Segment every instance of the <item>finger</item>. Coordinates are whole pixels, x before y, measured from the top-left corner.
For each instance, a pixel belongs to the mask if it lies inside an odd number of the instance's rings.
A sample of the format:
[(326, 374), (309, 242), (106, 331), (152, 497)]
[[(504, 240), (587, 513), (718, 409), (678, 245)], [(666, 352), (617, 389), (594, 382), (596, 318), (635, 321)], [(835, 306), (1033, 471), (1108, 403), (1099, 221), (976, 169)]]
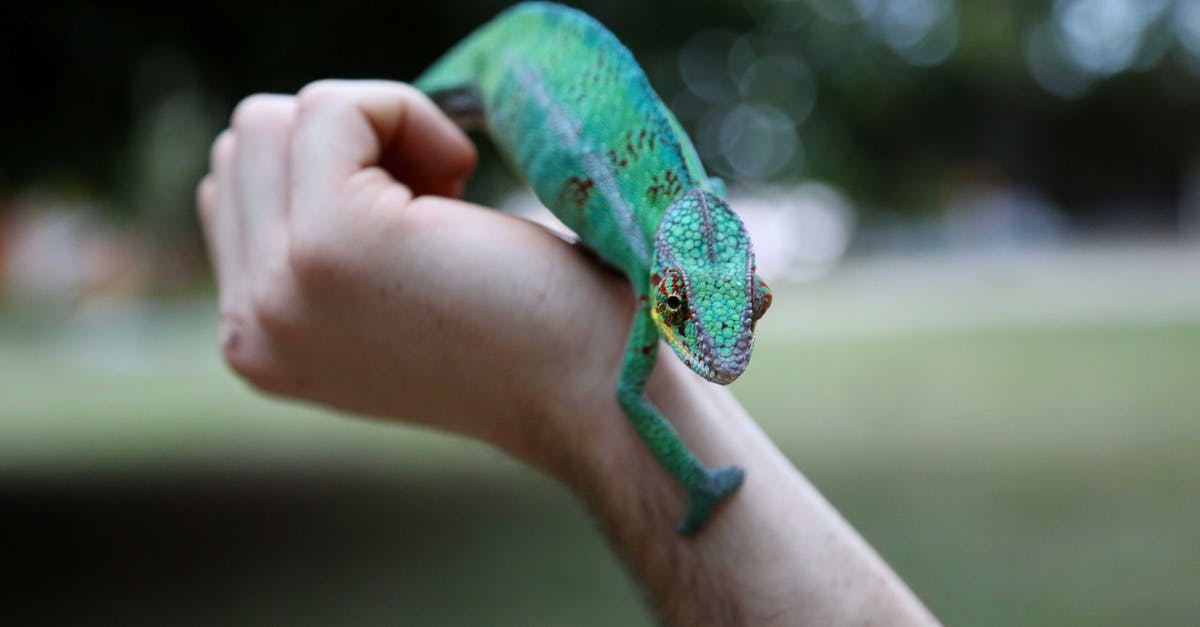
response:
[(400, 83), (380, 81), (321, 81), (310, 85), (300, 92), (292, 148), (292, 175), (296, 220), (319, 219), (319, 211), (330, 206), (339, 189), (353, 174), (371, 166), (390, 165), (401, 170), (400, 174), (425, 190), (452, 192), (474, 164), (474, 149), (465, 135), (426, 98), (412, 87)]
[(224, 303), (237, 290), (239, 272), (242, 256), (242, 245), (233, 184), (233, 164), (236, 147), (235, 134), (227, 128), (215, 140), (210, 155), (210, 176), (213, 183), (210, 238), (210, 245), (217, 274), (220, 297)]
[(220, 278), (217, 268), (219, 261), (215, 243), (215, 238), (213, 214), (215, 208), (216, 184), (213, 174), (208, 174), (201, 179), (196, 188), (196, 202), (198, 217), (210, 264), (213, 268), (214, 276), (219, 282)]
[(289, 199), (290, 167), (290, 136), (295, 114), (295, 99), (287, 96), (259, 94), (244, 99), (235, 110), (232, 123), (238, 141), (234, 161), (234, 192), (237, 200), (245, 245), (256, 265), (264, 259), (274, 259), (281, 256), (286, 237), (284, 229)]
[(395, 177), (409, 186), (416, 195), (429, 194), (453, 197), (461, 195), (462, 187), (474, 168), (477, 157), (475, 147), (461, 130), (425, 95), (414, 89), (410, 89), (411, 100), (390, 136), (385, 135), (381, 164)]

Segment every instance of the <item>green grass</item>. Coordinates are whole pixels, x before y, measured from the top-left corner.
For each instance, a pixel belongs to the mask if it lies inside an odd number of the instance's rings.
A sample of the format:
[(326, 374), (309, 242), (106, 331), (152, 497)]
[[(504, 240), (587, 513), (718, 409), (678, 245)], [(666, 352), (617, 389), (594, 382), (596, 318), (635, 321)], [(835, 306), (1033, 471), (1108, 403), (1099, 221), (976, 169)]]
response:
[(1200, 326), (1002, 332), (763, 344), (738, 395), (803, 470), (884, 555), (947, 624), (994, 625), (1132, 624), (1191, 625), (1200, 620), (1200, 343)]
[[(67, 547), (29, 554), (30, 591), (54, 591), (52, 617), (68, 622), (99, 615), (121, 623), (458, 624), (649, 624), (648, 615), (574, 499), (556, 486), (484, 447), (422, 431), (330, 416), (322, 411), (268, 401), (245, 390), (210, 358), (204, 362), (114, 374), (69, 364), (25, 342), (0, 356), (0, 494), (18, 515), (1, 537), (21, 548), (50, 537)], [(1196, 625), (1200, 612), (1200, 324), (935, 333), (801, 339), (765, 322), (753, 364), (734, 390), (766, 430), (948, 625)], [(111, 579), (108, 594), (91, 594), (96, 580)]]

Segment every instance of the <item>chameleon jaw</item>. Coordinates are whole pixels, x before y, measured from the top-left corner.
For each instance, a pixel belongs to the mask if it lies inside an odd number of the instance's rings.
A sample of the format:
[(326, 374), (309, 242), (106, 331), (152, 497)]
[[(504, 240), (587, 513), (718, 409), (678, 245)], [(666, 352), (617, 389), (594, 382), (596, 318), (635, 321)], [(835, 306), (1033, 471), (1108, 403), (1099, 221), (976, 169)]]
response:
[(651, 308), (650, 312), (661, 337), (671, 346), (678, 358), (698, 375), (708, 381), (722, 385), (727, 385), (739, 377), (744, 369), (735, 372), (720, 370), (709, 364), (702, 355), (697, 355), (682, 340), (672, 327), (664, 323), (655, 309)]

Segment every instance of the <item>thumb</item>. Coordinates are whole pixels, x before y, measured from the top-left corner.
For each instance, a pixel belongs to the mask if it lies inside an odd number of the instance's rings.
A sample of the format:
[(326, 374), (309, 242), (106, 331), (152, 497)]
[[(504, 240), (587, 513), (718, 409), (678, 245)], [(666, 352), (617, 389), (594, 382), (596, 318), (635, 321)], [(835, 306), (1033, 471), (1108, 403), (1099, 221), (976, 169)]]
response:
[(417, 194), (455, 195), (475, 165), (476, 152), (469, 139), (427, 97), (411, 86), (399, 82), (323, 80), (310, 84), (299, 93), (292, 149), (293, 182), (296, 187), (295, 211), (299, 214), (322, 212), (337, 195), (345, 181), (361, 170), (379, 166)]

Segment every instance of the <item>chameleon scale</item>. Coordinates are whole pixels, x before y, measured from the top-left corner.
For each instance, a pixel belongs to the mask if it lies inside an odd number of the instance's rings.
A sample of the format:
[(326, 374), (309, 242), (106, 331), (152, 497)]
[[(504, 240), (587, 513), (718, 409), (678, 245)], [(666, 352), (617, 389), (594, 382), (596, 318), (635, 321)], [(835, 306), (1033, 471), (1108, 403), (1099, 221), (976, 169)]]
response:
[(752, 347), (754, 323), (770, 304), (771, 292), (756, 274), (751, 243), (739, 218), (724, 202), (724, 184), (706, 175), (688, 136), (651, 87), (631, 53), (604, 27), (583, 12), (550, 3), (524, 3), (508, 9), (461, 41), (413, 83), (464, 128), (486, 132), (509, 163), (527, 180), (539, 198), (596, 253), (627, 276), (639, 300), (626, 346), (616, 394), (625, 415), (664, 469), (684, 488), (688, 502), (687, 513), (676, 529), (687, 535), (699, 531), (710, 518), (715, 506), (740, 487), (745, 473), (734, 465), (712, 470), (700, 463), (643, 393), (662, 338), (695, 373), (720, 384), (730, 383), (746, 368)]

